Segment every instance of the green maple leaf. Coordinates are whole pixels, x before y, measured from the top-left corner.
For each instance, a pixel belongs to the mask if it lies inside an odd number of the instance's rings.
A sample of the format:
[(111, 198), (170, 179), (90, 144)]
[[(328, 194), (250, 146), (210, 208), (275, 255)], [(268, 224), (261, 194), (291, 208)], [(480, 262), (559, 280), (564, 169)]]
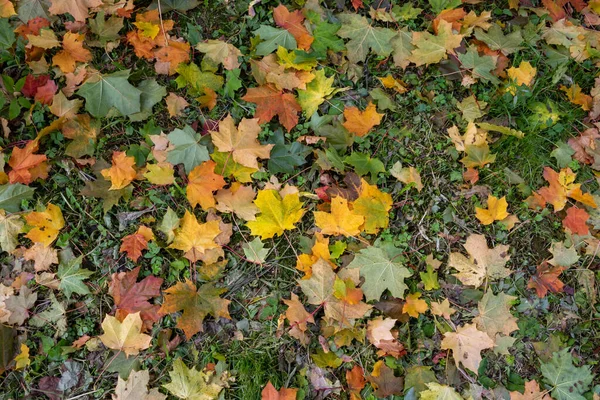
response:
[(180, 64), (177, 68), (177, 72), (179, 75), (175, 80), (178, 88), (187, 87), (191, 95), (199, 95), (204, 93), (205, 88), (209, 88), (217, 92), (223, 85), (224, 81), (223, 77), (217, 75), (211, 71), (203, 71), (194, 62), (189, 64)]
[(410, 57), (410, 61), (414, 63), (418, 66), (422, 65), (437, 64), (442, 60), (447, 58), (448, 53), (459, 47), (464, 36), (459, 34), (454, 34), (451, 23), (442, 20), (438, 26), (438, 31), (436, 36), (428, 32), (414, 32), (412, 38), (412, 43), (415, 47)]
[(461, 161), (465, 167), (470, 168), (474, 168), (476, 167), (481, 168), (488, 164), (492, 163), (496, 160), (496, 155), (491, 153), (487, 143), (482, 145), (470, 145), (466, 146), (465, 152), (466, 156), (461, 159)]
[(315, 26), (312, 32), (314, 40), (311, 46), (318, 58), (325, 58), (327, 54), (327, 50), (331, 50), (335, 52), (343, 51), (345, 48), (343, 40), (339, 38), (336, 34), (341, 27), (341, 24), (334, 24), (321, 21), (321, 16), (313, 10), (307, 10), (306, 13), (307, 17)]
[(277, 50), (279, 46), (281, 46), (289, 50), (297, 49), (297, 44), (295, 38), (286, 30), (264, 25), (262, 25), (252, 33), (259, 36), (262, 41), (256, 48), (256, 55), (263, 56), (267, 55)]
[(261, 264), (265, 262), (270, 249), (264, 247), (264, 243), (260, 239), (259, 237), (255, 237), (255, 239), (249, 242), (244, 244), (242, 247), (245, 255), (248, 260), (257, 264)]
[(128, 116), (133, 121), (141, 121), (147, 119), (152, 113), (152, 108), (164, 98), (167, 93), (166, 88), (157, 83), (155, 79), (148, 79), (143, 81), (138, 85), (138, 89), (141, 91), (140, 102), (140, 112)]
[(136, 113), (141, 110), (141, 97), (142, 91), (134, 87), (128, 81), (130, 70), (124, 70), (107, 75), (103, 75), (95, 82), (87, 82), (77, 91), (77, 95), (84, 97), (86, 99), (85, 108), (91, 115), (98, 118), (106, 116), (113, 107), (123, 115), (128, 115)]
[(516, 31), (505, 36), (500, 26), (496, 24), (492, 24), (492, 25), (487, 31), (487, 32), (480, 28), (475, 28), (475, 37), (485, 43), (493, 50), (499, 50), (506, 55), (511, 54), (521, 49), (520, 45), (523, 41), (521, 31)]
[(564, 142), (560, 142), (556, 148), (549, 154), (556, 159), (558, 167), (563, 168), (567, 167), (572, 161), (572, 156), (576, 153), (568, 144)]
[(547, 363), (542, 363), (541, 368), (541, 372), (547, 383), (552, 386), (551, 392), (554, 399), (559, 400), (585, 400), (582, 394), (586, 392), (593, 380), (594, 376), (591, 372), (589, 366), (576, 367), (573, 363), (573, 358), (567, 347), (554, 353), (551, 360)]
[(60, 263), (58, 267), (57, 276), (60, 280), (59, 288), (68, 299), (74, 293), (82, 295), (90, 294), (88, 287), (82, 282), (94, 273), (92, 271), (81, 268), (82, 256), (75, 258), (70, 250), (64, 250), (60, 255)]
[(405, 70), (410, 63), (409, 59), (415, 47), (412, 43), (412, 38), (413, 34), (406, 28), (402, 28), (404, 29), (399, 30), (397, 35), (391, 40), (391, 44), (393, 49), (393, 58), (395, 65)]
[(346, 44), (346, 48), (348, 52), (348, 58), (351, 63), (363, 62), (368, 54), (369, 50), (380, 56), (387, 56), (393, 51), (390, 41), (397, 33), (389, 28), (373, 27), (365, 17), (356, 14), (344, 13), (337, 16), (342, 23), (342, 26), (336, 35), (346, 39), (350, 39)]
[(432, 266), (428, 265), (427, 264), (427, 268), (426, 272), (420, 272), (419, 274), (425, 290), (435, 290), (440, 288), (438, 280), (438, 273), (433, 270)]
[(334, 291), (334, 284), (336, 279), (336, 275), (329, 264), (320, 258), (316, 263), (312, 265), (312, 276), (308, 279), (302, 279), (297, 282), (306, 296), (309, 304), (318, 305), (325, 303), (332, 298)]
[(380, 160), (376, 158), (372, 158), (367, 154), (354, 152), (349, 156), (344, 158), (344, 163), (348, 164), (354, 167), (357, 174), (362, 176), (370, 173), (372, 181), (376, 179), (378, 174), (385, 171), (385, 166)]
[(7, 50), (12, 47), (15, 41), (15, 35), (11, 26), (8, 18), (0, 18), (0, 50)]
[(490, 72), (496, 68), (496, 62), (493, 57), (487, 55), (479, 56), (476, 48), (470, 47), (465, 54), (458, 54), (458, 57), (463, 67), (472, 70), (473, 76), (482, 80), (487, 81), (496, 85), (500, 83), (499, 79)]
[(4, 210), (10, 212), (16, 212), (20, 211), (20, 205), (22, 200), (31, 199), (34, 193), (34, 188), (18, 183), (14, 184), (10, 184), (0, 185), (0, 210)]
[(361, 287), (368, 301), (374, 300), (378, 301), (385, 290), (389, 290), (394, 297), (400, 298), (404, 298), (404, 291), (408, 288), (404, 280), (412, 275), (411, 271), (401, 263), (390, 258), (389, 254), (381, 248), (371, 246), (358, 252), (353, 261), (349, 264), (347, 268), (358, 268), (360, 272), (360, 276), (365, 278), (365, 282)]
[(187, 173), (189, 173), (195, 167), (210, 158), (206, 146), (200, 144), (201, 136), (193, 130), (194, 129), (187, 125), (183, 129), (176, 129), (168, 134), (168, 140), (175, 148), (167, 153), (167, 160), (173, 164), (183, 164)]
[(271, 150), (270, 157), (268, 161), (268, 168), (271, 173), (294, 173), (296, 167), (298, 167), (306, 163), (306, 156), (311, 150), (310, 148), (296, 141), (286, 145), (283, 131), (279, 129), (276, 131), (274, 136), (270, 138), (269, 143), (275, 144)]
[(14, 214), (6, 215), (4, 210), (0, 210), (0, 248), (4, 251), (11, 253), (17, 246), (18, 242), (17, 238), (18, 234), (22, 232), (24, 225), (24, 223), (20, 215)]

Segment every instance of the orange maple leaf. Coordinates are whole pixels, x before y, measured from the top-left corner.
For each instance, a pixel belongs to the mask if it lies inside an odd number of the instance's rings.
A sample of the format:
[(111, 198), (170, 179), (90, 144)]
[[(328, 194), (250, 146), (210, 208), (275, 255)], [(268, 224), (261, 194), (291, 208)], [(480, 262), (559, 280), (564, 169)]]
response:
[(194, 207), (199, 204), (205, 210), (216, 206), (216, 202), (214, 197), (213, 192), (223, 188), (226, 183), (222, 176), (215, 173), (214, 170), (217, 164), (210, 159), (195, 167), (190, 173), (188, 177), (189, 181), (186, 190), (186, 195), (191, 206)]
[(305, 19), (300, 10), (291, 12), (283, 5), (281, 4), (273, 10), (273, 17), (277, 25), (286, 30), (296, 39), (298, 48), (308, 51), (314, 39), (309, 33), (302, 23)]
[(155, 56), (157, 60), (155, 65), (155, 69), (158, 74), (173, 75), (175, 74), (178, 66), (182, 63), (189, 61), (190, 57), (189, 53), (190, 51), (190, 47), (189, 43), (169, 40), (168, 45), (162, 47), (155, 51)]
[(154, 239), (154, 235), (151, 229), (143, 225), (138, 228), (136, 232), (127, 236), (122, 239), (122, 244), (119, 251), (122, 252), (126, 252), (128, 257), (133, 261), (136, 262), (141, 255), (143, 250), (147, 249), (148, 242)]
[(243, 100), (257, 104), (255, 117), (259, 119), (259, 123), (269, 122), (277, 114), (282, 125), (289, 131), (297, 125), (298, 121), (298, 113), (302, 110), (293, 94), (284, 92), (282, 90), (278, 90), (273, 86), (268, 84), (258, 87), (249, 89), (244, 97), (242, 97)]
[(384, 115), (377, 113), (375, 106), (371, 101), (364, 111), (360, 111), (357, 107), (348, 107), (344, 109), (344, 120), (343, 126), (350, 132), (362, 137), (366, 135), (374, 126), (379, 125)]
[(125, 152), (115, 151), (112, 157), (112, 165), (110, 168), (104, 169), (101, 172), (104, 178), (111, 181), (111, 186), (109, 190), (118, 190), (123, 188), (130, 184), (136, 176), (136, 172), (134, 168), (135, 162), (134, 157), (127, 156)]
[(22, 149), (15, 146), (7, 165), (13, 168), (8, 175), (10, 183), (17, 183), (28, 184), (39, 178), (45, 179), (48, 175), (48, 166), (46, 162), (47, 158), (44, 154), (34, 154), (34, 152), (38, 150), (39, 143), (37, 140), (27, 141), (26, 146)]
[(71, 73), (75, 71), (77, 61), (78, 62), (88, 62), (92, 60), (92, 56), (91, 52), (83, 47), (85, 35), (71, 32), (67, 32), (63, 38), (63, 49), (52, 58), (53, 65), (58, 66), (63, 73)]
[(89, 15), (89, 9), (100, 6), (104, 3), (100, 0), (50, 0), (51, 4), (49, 8), (49, 12), (54, 15), (68, 13), (72, 15), (77, 22), (85, 22)]
[(586, 223), (590, 216), (586, 211), (575, 206), (568, 208), (567, 210), (567, 214), (562, 223), (564, 228), (569, 231), (573, 234), (581, 235), (585, 235), (589, 234), (589, 229)]
[(576, 175), (570, 168), (564, 168), (558, 173), (549, 167), (545, 167), (543, 175), (545, 180), (549, 183), (549, 186), (541, 188), (538, 192), (545, 201), (553, 205), (555, 212), (564, 209), (568, 198), (578, 201), (590, 207), (596, 208), (596, 204), (592, 196), (588, 193), (581, 192), (581, 184), (574, 183)]
[(535, 275), (531, 277), (527, 288), (535, 289), (539, 298), (542, 298), (546, 296), (548, 292), (558, 293), (563, 291), (564, 283), (558, 278), (564, 269), (560, 266), (552, 266), (545, 261), (537, 267), (537, 271)]
[(288, 388), (282, 387), (279, 391), (274, 387), (270, 381), (269, 381), (263, 389), (261, 393), (261, 400), (295, 400), (297, 396), (298, 389), (292, 388)]

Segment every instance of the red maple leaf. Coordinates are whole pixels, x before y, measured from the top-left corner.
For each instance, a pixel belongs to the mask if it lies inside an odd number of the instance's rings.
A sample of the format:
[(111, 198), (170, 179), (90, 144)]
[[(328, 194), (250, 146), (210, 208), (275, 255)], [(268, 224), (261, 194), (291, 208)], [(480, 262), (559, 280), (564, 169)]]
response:
[(282, 125), (289, 131), (297, 125), (298, 121), (298, 113), (302, 110), (293, 94), (284, 92), (282, 90), (278, 90), (273, 86), (268, 84), (254, 88), (250, 88), (242, 99), (249, 102), (257, 104), (255, 117), (259, 119), (259, 123), (269, 122), (277, 114)]
[(537, 267), (537, 271), (535, 275), (531, 277), (527, 288), (535, 289), (539, 298), (542, 298), (546, 296), (548, 292), (558, 293), (563, 291), (564, 283), (558, 278), (564, 269), (559, 266), (552, 266), (545, 261)]
[(113, 296), (115, 304), (117, 308), (117, 317), (132, 313), (140, 312), (140, 316), (144, 322), (143, 326), (145, 330), (149, 330), (155, 322), (159, 320), (160, 316), (158, 312), (161, 306), (152, 304), (148, 300), (160, 296), (160, 288), (164, 279), (152, 276), (148, 276), (139, 282), (136, 282), (140, 271), (140, 266), (128, 272), (113, 273), (109, 289), (109, 294)]
[(567, 210), (567, 214), (562, 223), (564, 228), (574, 234), (581, 235), (586, 235), (589, 233), (589, 229), (586, 223), (590, 216), (586, 211), (575, 206), (573, 206)]

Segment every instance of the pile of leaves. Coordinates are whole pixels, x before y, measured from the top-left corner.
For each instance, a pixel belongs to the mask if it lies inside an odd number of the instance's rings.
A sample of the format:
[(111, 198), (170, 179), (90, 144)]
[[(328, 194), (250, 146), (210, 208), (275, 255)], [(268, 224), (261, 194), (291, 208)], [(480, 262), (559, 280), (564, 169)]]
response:
[(600, 0), (531, 0), (436, 0), (404, 2), (354, 0), (239, 1), (158, 0), (136, 4), (131, 0), (0, 0), (0, 151), (0, 398), (225, 399), (537, 399), (576, 400), (600, 398), (597, 287), (600, 220), (598, 186), (600, 175)]

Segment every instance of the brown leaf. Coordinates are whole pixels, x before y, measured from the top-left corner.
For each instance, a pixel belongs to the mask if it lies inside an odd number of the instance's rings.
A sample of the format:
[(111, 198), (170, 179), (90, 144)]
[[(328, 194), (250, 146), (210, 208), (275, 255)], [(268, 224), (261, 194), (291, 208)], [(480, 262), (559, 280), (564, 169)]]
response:
[(535, 275), (531, 277), (527, 288), (535, 289), (539, 298), (542, 298), (546, 296), (548, 292), (555, 293), (563, 292), (564, 283), (558, 278), (563, 271), (563, 267), (558, 266), (554, 267), (544, 261), (537, 267), (537, 271)]
[(257, 104), (255, 117), (259, 119), (259, 123), (269, 122), (276, 114), (281, 124), (289, 131), (297, 125), (298, 121), (298, 113), (302, 110), (293, 94), (284, 92), (282, 90), (278, 90), (273, 86), (268, 84), (254, 88), (250, 88), (242, 99), (249, 102)]

